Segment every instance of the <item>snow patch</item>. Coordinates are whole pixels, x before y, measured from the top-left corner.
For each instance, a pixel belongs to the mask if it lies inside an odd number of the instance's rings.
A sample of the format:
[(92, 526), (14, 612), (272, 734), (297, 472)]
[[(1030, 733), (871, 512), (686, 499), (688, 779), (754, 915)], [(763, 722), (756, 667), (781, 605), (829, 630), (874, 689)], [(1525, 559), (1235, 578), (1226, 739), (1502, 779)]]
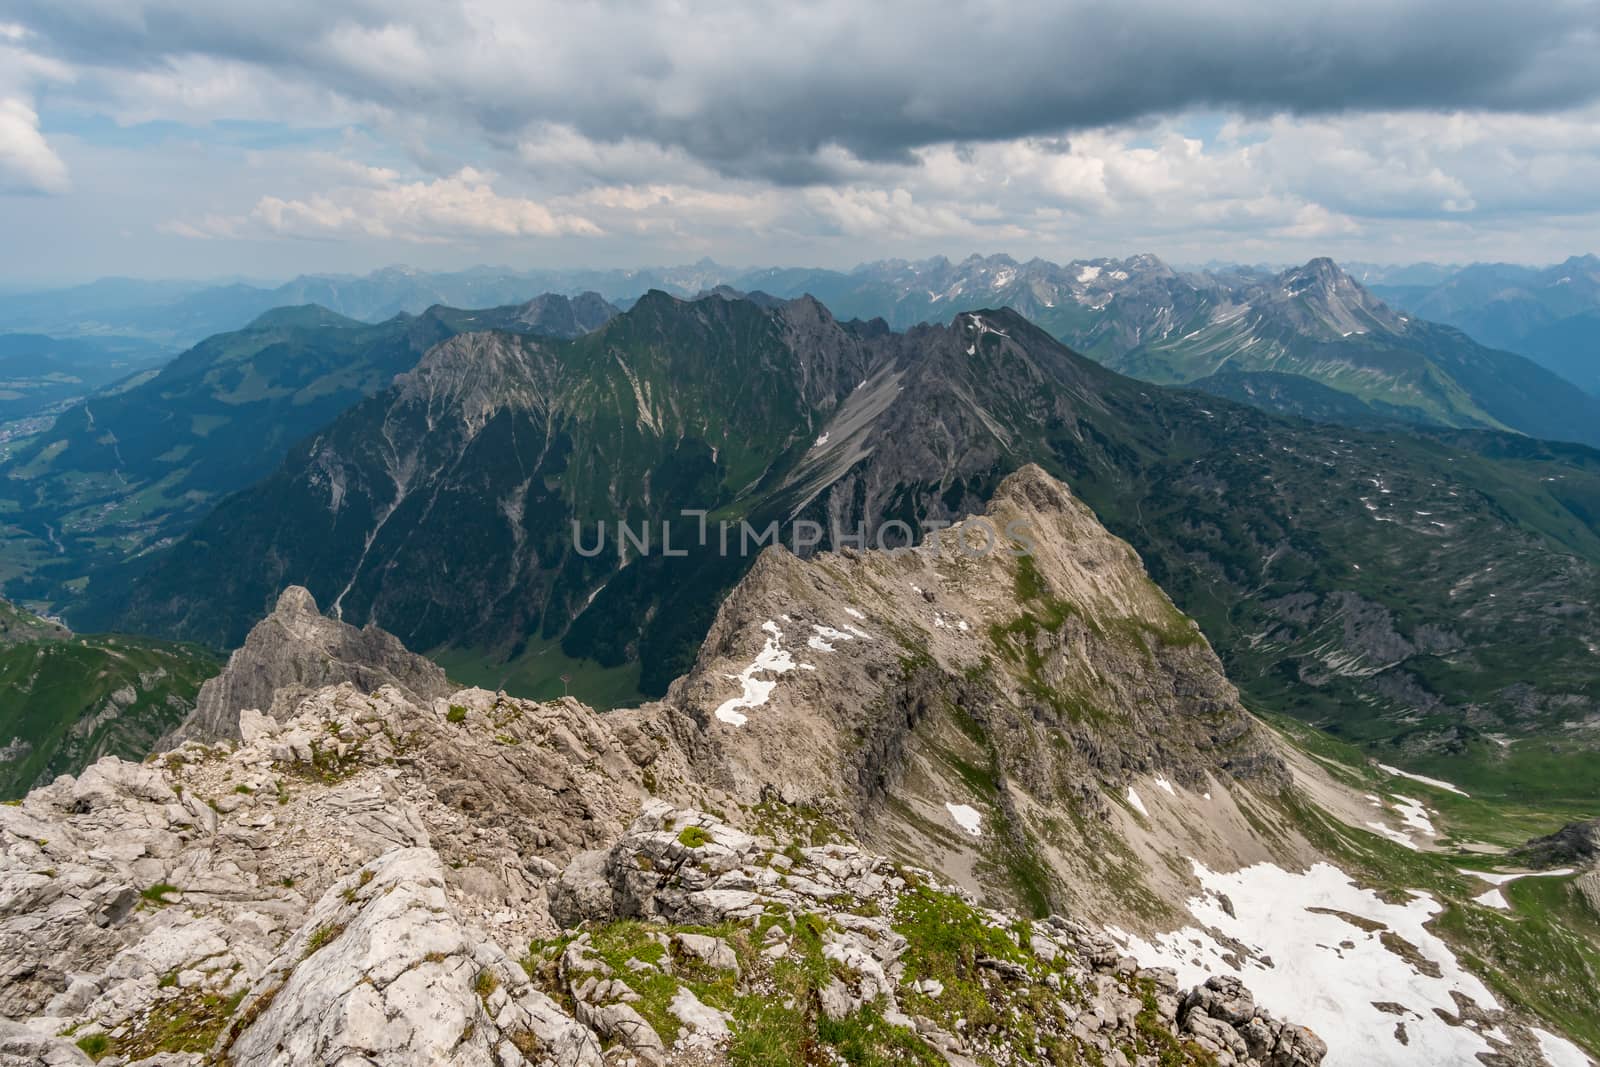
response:
[(1589, 1067), (1590, 1060), (1580, 1049), (1569, 1041), (1535, 1027), (1529, 1027), (1531, 1032), (1537, 1041), (1542, 1054), (1551, 1067)]
[(1379, 768), (1386, 773), (1391, 775), (1405, 778), (1465, 797), (1471, 796), (1453, 784), (1437, 779), (1405, 771), (1395, 767), (1380, 763)]
[[(1448, 1024), (1442, 1016), (1459, 1014), (1452, 993), (1465, 996), (1487, 1011), (1500, 1008), (1487, 987), (1463, 969), (1447, 945), (1425, 927), (1442, 908), (1431, 895), (1418, 894), (1404, 904), (1391, 904), (1353, 882), (1341, 869), (1322, 862), (1299, 874), (1265, 863), (1223, 875), (1191, 860), (1204, 892), (1186, 902), (1198, 925), (1147, 940), (1112, 926), (1106, 932), (1143, 965), (1173, 967), (1183, 985), (1201, 984), (1209, 975), (1237, 973), (1265, 1009), (1315, 1030), (1329, 1044), (1328, 1067), (1371, 1067), (1418, 1062), (1418, 1049), (1428, 1063), (1473, 1063), (1477, 1054), (1492, 1051), (1482, 1036), (1473, 1030)], [(1395, 1018), (1374, 1005), (1402, 1004), (1409, 1048), (1396, 1038)], [(1426, 973), (1405, 957), (1415, 955), (1425, 962)]]
[(969, 805), (960, 805), (947, 802), (945, 806), (953, 819), (964, 831), (973, 836), (981, 836), (981, 814)]
[(1163, 777), (1158, 777), (1154, 779), (1156, 786), (1162, 789), (1170, 795), (1176, 796), (1175, 790), (1172, 784)]
[(1502, 889), (1504, 885), (1524, 878), (1539, 877), (1560, 877), (1574, 874), (1575, 870), (1570, 867), (1545, 871), (1533, 872), (1485, 872), (1466, 869), (1458, 869), (1459, 873), (1490, 883), (1495, 887), (1474, 898), (1474, 902), (1484, 906), (1506, 911), (1513, 910)]
[(1147, 818), (1149, 817), (1149, 812), (1139, 795), (1133, 787), (1129, 786), (1126, 793), (1126, 798), (1128, 802), (1134, 809)]
[(859, 637), (865, 639), (868, 635), (852, 627), (846, 628), (853, 632), (847, 632), (821, 625), (813, 625), (813, 634), (807, 642), (809, 648), (822, 653), (830, 653), (836, 650), (835, 642), (855, 640)]
[(1495, 887), (1477, 897), (1473, 898), (1474, 902), (1484, 906), (1507, 911), (1511, 910), (1510, 904), (1499, 887)]
[(1412, 829), (1431, 837), (1437, 835), (1426, 808), (1416, 799), (1400, 796), (1396, 796), (1392, 798), (1396, 810), (1404, 824)]
[(782, 632), (773, 621), (768, 620), (760, 627), (767, 635), (762, 648), (752, 663), (741, 672), (726, 677), (741, 683), (741, 694), (719, 705), (715, 712), (717, 719), (735, 726), (744, 726), (749, 719), (740, 709), (750, 709), (765, 705), (777, 684), (777, 680), (756, 678), (757, 673), (783, 674), (795, 670), (797, 665), (788, 651), (781, 646)]
[(1370, 821), (1365, 824), (1367, 828), (1384, 837), (1413, 851), (1420, 851), (1420, 847), (1411, 837), (1380, 822)]

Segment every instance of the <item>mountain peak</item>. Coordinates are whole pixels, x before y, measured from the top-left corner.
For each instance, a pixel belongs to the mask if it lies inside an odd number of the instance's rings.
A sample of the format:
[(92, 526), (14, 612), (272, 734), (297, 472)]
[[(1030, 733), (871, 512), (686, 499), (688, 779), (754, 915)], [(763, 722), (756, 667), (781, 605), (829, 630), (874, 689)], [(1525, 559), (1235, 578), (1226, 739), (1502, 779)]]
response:
[(1279, 277), (1286, 280), (1301, 279), (1328, 285), (1337, 285), (1345, 283), (1355, 284), (1354, 279), (1347, 273), (1329, 256), (1314, 257), (1301, 266), (1290, 268), (1282, 272)]
[[(1000, 736), (1019, 738), (1010, 775), (1068, 793), (1088, 810), (1110, 817), (1101, 790), (1124, 788), (1132, 776), (1153, 772), (1203, 790), (1239, 781), (1269, 792), (1287, 785), (1287, 771), (1265, 731), (1252, 723), (1204, 638), (1148, 577), (1135, 551), (1104, 528), (1089, 508), (1039, 465), (1027, 464), (1002, 479), (987, 508), (909, 550), (845, 550), (802, 560), (780, 545), (768, 549), (723, 603), (692, 672), (674, 685), (667, 699), (706, 724), (731, 760), (734, 782), (765, 780), (791, 794), (810, 795), (824, 779), (863, 783), (866, 794), (831, 797), (851, 808), (871, 807), (876, 754), (886, 750), (908, 754), (922, 743), (904, 731), (937, 729), (881, 712), (904, 701), (910, 685), (931, 705), (949, 698)], [(1041, 704), (1038, 687), (1046, 676), (1053, 691), (1074, 693), (1071, 701)], [(936, 783), (920, 802), (937, 811), (939, 790), (958, 790), (957, 782)], [(971, 686), (971, 664), (987, 662), (982, 686)], [(907, 676), (906, 649), (917, 649), (916, 680)], [(761, 752), (789, 752), (780, 767), (763, 761)], [(1073, 612), (1097, 621), (1090, 629), (1067, 623)], [(1063, 749), (1048, 743), (1053, 731), (1075, 740)], [(874, 738), (853, 750), (842, 738)], [(746, 685), (757, 673), (776, 682)], [(920, 807), (903, 786), (898, 799)]]
[(443, 671), (430, 661), (406, 650), (399, 640), (377, 627), (358, 628), (321, 614), (311, 592), (302, 586), (290, 585), (279, 594), (273, 611), (251, 630), (243, 646), (234, 652), (222, 672), (202, 685), (194, 712), (157, 747), (167, 747), (188, 740), (210, 741), (240, 737), (240, 712), (251, 708), (279, 719), (287, 717), (299, 700), (317, 689), (347, 682), (366, 694), (390, 685), (420, 701), (447, 694), (449, 688)]
[(363, 323), (339, 314), (319, 304), (309, 303), (271, 309), (258, 316), (246, 326), (245, 330), (333, 327), (361, 327)]
[(519, 306), (515, 315), (516, 321), (542, 335), (556, 337), (573, 338), (597, 329), (619, 313), (617, 308), (594, 291), (586, 291), (574, 297), (551, 293), (542, 294)]
[(320, 617), (321, 613), (313, 596), (304, 586), (292, 585), (285, 588), (278, 598), (273, 612), (273, 616), (288, 617), (308, 615)]
[(1326, 256), (1314, 258), (1303, 265), (1285, 270), (1255, 291), (1254, 297), (1262, 302), (1277, 305), (1298, 329), (1314, 337), (1329, 340), (1370, 333), (1400, 334), (1406, 332), (1407, 320), (1375, 297), (1332, 259)]

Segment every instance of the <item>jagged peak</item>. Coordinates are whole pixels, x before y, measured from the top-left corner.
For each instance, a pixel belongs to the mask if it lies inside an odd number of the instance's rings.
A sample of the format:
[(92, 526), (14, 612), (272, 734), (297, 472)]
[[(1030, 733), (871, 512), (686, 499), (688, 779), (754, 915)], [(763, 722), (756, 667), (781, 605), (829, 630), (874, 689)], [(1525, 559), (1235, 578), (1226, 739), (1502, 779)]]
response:
[(305, 586), (292, 585), (285, 588), (278, 596), (272, 615), (310, 615), (321, 616), (320, 610), (312, 593)]
[(277, 718), (287, 717), (306, 695), (325, 686), (349, 683), (366, 693), (391, 685), (415, 699), (432, 699), (450, 691), (443, 671), (434, 663), (407, 650), (396, 637), (372, 625), (361, 629), (322, 614), (311, 591), (293, 584), (280, 591), (272, 611), (253, 627), (242, 646), (232, 654), (223, 671), (202, 685), (194, 712), (157, 746), (162, 749), (189, 739), (207, 741), (240, 736), (240, 713), (251, 708)]
[(1337, 264), (1331, 257), (1321, 256), (1313, 258), (1302, 265), (1290, 268), (1280, 273), (1279, 277), (1283, 279), (1301, 277), (1336, 283), (1347, 281), (1353, 284), (1355, 280)]

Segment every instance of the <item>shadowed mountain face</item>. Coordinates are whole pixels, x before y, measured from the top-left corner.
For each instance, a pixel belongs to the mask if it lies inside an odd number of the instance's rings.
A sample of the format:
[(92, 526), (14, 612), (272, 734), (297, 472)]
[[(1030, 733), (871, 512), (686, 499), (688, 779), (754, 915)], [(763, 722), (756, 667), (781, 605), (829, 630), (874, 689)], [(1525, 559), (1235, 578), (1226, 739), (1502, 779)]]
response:
[(184, 533), (221, 498), (271, 473), (291, 446), (412, 367), (428, 348), (463, 331), (489, 328), (560, 337), (575, 337), (605, 322), (615, 310), (593, 294), (573, 299), (548, 296), (520, 305), (474, 312), (436, 306), (419, 316), (401, 316), (376, 325), (360, 323), (315, 306), (280, 308), (260, 316), (246, 329), (211, 337), (161, 368), (94, 395), (60, 415), (51, 426), (16, 447), (0, 466), (0, 502), (15, 533), (9, 554), (24, 577), (11, 580), (10, 594), (64, 604), (74, 595), (70, 584), (92, 569), (120, 564)]
[[(175, 548), (154, 558), (126, 596), (108, 581), (101, 603), (124, 606), (108, 623), (234, 645), (287, 584), (301, 584), (349, 623), (380, 623), (414, 648), (467, 650), (500, 663), (547, 652), (605, 667), (637, 666), (639, 688), (657, 694), (690, 664), (718, 601), (755, 556), (717, 550), (716, 521), (814, 521), (824, 528), (916, 531), (981, 509), (1004, 475), (1031, 461), (1060, 477), (1143, 555), (1154, 578), (1203, 626), (1249, 699), (1329, 725), (1356, 740), (1402, 744), (1420, 759), (1463, 757), (1509, 791), (1541, 779), (1528, 750), (1500, 746), (1487, 735), (1531, 736), (1594, 712), (1600, 455), (1493, 434), (1419, 437), (1331, 430), (1129, 380), (1081, 358), (1015, 313), (987, 311), (894, 335), (881, 324), (839, 323), (813, 300), (762, 304), (716, 296), (686, 303), (657, 292), (600, 330), (569, 342), (492, 332), (459, 336), (435, 348), (418, 368), (293, 449), (276, 474), (223, 504)], [(610, 537), (595, 556), (576, 551), (573, 520), (592, 550), (596, 522), (672, 523), (670, 557), (655, 524), (651, 550)], [(1582, 741), (1563, 735), (1550, 758), (1582, 767)], [(699, 520), (682, 509), (708, 511), (708, 545), (699, 544)]]

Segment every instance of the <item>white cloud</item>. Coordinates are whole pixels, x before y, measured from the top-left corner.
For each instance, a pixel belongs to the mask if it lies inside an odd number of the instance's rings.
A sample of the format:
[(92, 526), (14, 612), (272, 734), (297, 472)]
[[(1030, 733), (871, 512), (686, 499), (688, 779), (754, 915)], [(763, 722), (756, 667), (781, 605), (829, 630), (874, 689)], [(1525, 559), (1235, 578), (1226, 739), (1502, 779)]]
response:
[(263, 196), (244, 217), (209, 216), (199, 221), (174, 220), (166, 224), (167, 231), (184, 237), (272, 236), (306, 238), (339, 238), (360, 237), (428, 243), (489, 238), (596, 236), (602, 231), (582, 215), (554, 211), (536, 200), (498, 194), (491, 185), (491, 177), (467, 167), (448, 177), (427, 181), (400, 181), (392, 170), (351, 166), (349, 170), (356, 183), (296, 198)]
[[(1024, 0), (981, 20), (896, 0), (870, 17), (848, 0), (796, 5), (760, 0), (721, 17), (714, 34), (678, 0), (552, 7), (546, 0), (291, 0), (250, 8), (170, 0), (14, 0), (16, 24), (0, 25), (0, 98), (22, 102), (5, 127), (5, 180), (12, 188), (63, 188), (66, 158), (83, 188), (90, 176), (49, 121), (59, 113), (187, 124), (188, 134), (148, 131), (100, 146), (142, 163), (183, 136), (197, 146), (232, 144), (175, 177), (193, 186), (180, 211), (129, 212), (129, 225), (153, 214), (171, 235), (320, 237), (376, 249), (397, 241), (494, 250), (516, 237), (571, 237), (562, 257), (604, 245), (609, 262), (669, 261), (689, 253), (750, 262), (846, 262), (879, 256), (1002, 249), (1057, 258), (1148, 249), (1176, 259), (1299, 259), (1315, 255), (1550, 259), (1600, 242), (1600, 108), (1592, 102), (1600, 77), (1583, 59), (1571, 8), (1510, 13), (1480, 0), (1357, 0), (1354, 14), (1234, 3), (1202, 17), (1177, 0), (1030, 6)], [(265, 125), (261, 140), (211, 124), (242, 119)]]
[(69, 186), (67, 167), (40, 132), (37, 113), (28, 101), (17, 97), (0, 97), (0, 192), (43, 193), (64, 193)]

